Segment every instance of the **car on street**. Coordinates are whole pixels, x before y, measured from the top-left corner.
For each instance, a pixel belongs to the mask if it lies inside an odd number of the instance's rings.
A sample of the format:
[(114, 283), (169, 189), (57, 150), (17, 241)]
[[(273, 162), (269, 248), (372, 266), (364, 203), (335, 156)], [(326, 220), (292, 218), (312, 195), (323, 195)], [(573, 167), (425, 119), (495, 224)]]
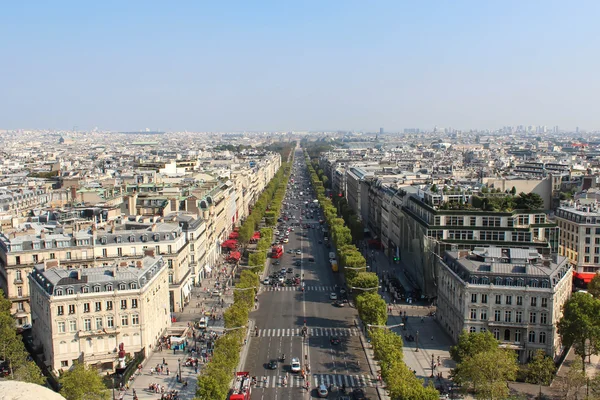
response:
[(291, 365), (291, 371), (294, 372), (300, 372), (301, 370), (301, 366), (300, 362), (298, 358), (292, 358)]
[(300, 249), (296, 250), (296, 255), (301, 255), (302, 253)]
[(290, 268), (287, 268), (287, 273), (292, 273), (293, 272), (293, 268), (292, 267), (288, 267)]
[(286, 244), (290, 241), (289, 240), (288, 238), (284, 238), (282, 241), (282, 243)]
[(212, 296), (215, 297), (219, 297), (223, 294), (222, 293), (220, 290), (216, 289), (215, 288), (212, 292)]
[(315, 261), (314, 257), (310, 256), (309, 258), (309, 262), (314, 262)]
[(331, 292), (329, 298), (330, 296), (330, 300), (337, 300), (338, 297), (336, 293), (335, 292)]
[(339, 337), (335, 336), (334, 336), (330, 338), (330, 343), (333, 345), (339, 345), (341, 343), (341, 339)]
[(367, 399), (365, 393), (363, 389), (359, 388), (355, 388), (352, 392), (352, 396), (353, 400), (365, 400)]
[(277, 369), (278, 365), (278, 361), (276, 360), (270, 360), (267, 365), (268, 369), (274, 370)]
[(263, 281), (264, 286), (265, 285), (269, 285), (271, 282), (269, 278), (265, 278)]
[(284, 283), (285, 279), (283, 276), (280, 276), (278, 279), (279, 283)]
[(344, 303), (340, 301), (334, 301), (333, 304), (334, 306), (342, 308), (340, 307), (344, 307)]
[(318, 396), (321, 398), (326, 398), (328, 395), (328, 391), (326, 385), (322, 384), (318, 386)]
[(273, 262), (273, 265), (278, 265), (281, 263), (279, 262), (281, 261), (277, 260)]
[(300, 266), (301, 265), (301, 261), (300, 260), (296, 260), (298, 261), (295, 261), (294, 265), (296, 266)]

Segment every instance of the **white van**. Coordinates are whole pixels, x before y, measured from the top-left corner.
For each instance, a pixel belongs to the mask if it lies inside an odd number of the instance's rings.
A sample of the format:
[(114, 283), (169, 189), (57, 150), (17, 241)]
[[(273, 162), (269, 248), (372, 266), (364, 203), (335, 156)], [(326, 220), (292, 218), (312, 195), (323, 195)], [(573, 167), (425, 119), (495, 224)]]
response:
[(199, 329), (207, 329), (207, 319), (206, 317), (202, 317), (199, 322)]

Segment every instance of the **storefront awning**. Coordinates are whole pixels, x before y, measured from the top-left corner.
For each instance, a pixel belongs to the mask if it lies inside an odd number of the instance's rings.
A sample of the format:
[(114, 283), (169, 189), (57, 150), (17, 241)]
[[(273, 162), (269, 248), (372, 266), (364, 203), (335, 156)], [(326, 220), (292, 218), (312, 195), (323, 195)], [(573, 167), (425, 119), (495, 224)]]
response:
[(188, 296), (190, 293), (190, 289), (189, 282), (182, 287), (182, 291), (184, 298)]
[(204, 268), (205, 271), (209, 273), (212, 271), (212, 270), (208, 264), (206, 264)]
[(255, 233), (254, 231), (254, 235), (253, 233), (252, 239), (260, 239), (261, 237), (260, 232), (256, 231)]
[(229, 257), (230, 259), (239, 260), (241, 257), (241, 253), (236, 251), (234, 251), (230, 253)]
[(237, 232), (232, 232), (231, 234), (230, 232), (229, 239), (237, 239), (239, 237), (239, 233)]
[(574, 273), (574, 278), (582, 280), (583, 282), (587, 284), (588, 283), (596, 276), (596, 273)]

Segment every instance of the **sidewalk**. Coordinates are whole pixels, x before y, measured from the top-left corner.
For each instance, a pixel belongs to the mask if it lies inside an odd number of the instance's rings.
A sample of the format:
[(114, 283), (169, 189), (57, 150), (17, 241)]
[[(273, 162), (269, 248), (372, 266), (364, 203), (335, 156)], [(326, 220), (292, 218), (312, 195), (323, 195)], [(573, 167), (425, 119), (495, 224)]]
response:
[[(448, 378), (455, 365), (449, 354), (450, 347), (454, 344), (449, 336), (439, 326), (435, 318), (427, 315), (432, 311), (436, 311), (429, 304), (418, 300), (411, 303), (392, 301), (390, 294), (385, 287), (381, 289), (380, 294), (392, 308), (388, 318), (388, 325), (398, 325), (403, 323), (402, 315), (407, 317), (407, 321), (404, 327), (396, 327), (391, 329), (403, 338), (404, 342), (403, 352), (406, 365), (415, 372), (416, 376), (424, 380), (426, 386), (430, 381), (441, 391), (447, 393), (452, 383)], [(401, 264), (390, 263), (388, 257), (381, 251), (368, 249), (367, 254), (371, 261), (371, 270), (379, 275), (380, 279), (384, 276), (396, 276), (408, 294), (417, 288), (403, 272), (404, 268)], [(412, 341), (407, 340), (412, 336)], [(441, 379), (437, 377), (441, 373)]]

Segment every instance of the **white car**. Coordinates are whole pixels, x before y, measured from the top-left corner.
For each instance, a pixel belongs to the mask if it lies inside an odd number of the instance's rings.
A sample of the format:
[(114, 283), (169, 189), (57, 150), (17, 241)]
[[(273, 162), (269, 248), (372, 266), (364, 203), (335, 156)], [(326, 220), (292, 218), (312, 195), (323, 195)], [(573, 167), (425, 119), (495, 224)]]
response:
[(284, 244), (286, 244), (290, 241), (289, 240), (288, 238), (284, 238), (283, 241)]
[(284, 283), (285, 280), (283, 276), (279, 276), (278, 280), (280, 284), (281, 283)]
[(331, 295), (329, 296), (331, 300), (337, 300), (338, 297), (336, 293), (333, 292), (329, 294)]
[(270, 284), (270, 280), (269, 278), (265, 278), (263, 282), (264, 285), (268, 285)]
[(300, 362), (298, 358), (292, 358), (291, 365), (291, 371), (294, 372), (300, 372), (301, 370), (301, 366)]
[(279, 235), (281, 233), (277, 230), (275, 231), (274, 232), (275, 235)]
[(302, 253), (302, 251), (301, 250), (297, 250), (296, 253), (296, 255), (301, 255)]

